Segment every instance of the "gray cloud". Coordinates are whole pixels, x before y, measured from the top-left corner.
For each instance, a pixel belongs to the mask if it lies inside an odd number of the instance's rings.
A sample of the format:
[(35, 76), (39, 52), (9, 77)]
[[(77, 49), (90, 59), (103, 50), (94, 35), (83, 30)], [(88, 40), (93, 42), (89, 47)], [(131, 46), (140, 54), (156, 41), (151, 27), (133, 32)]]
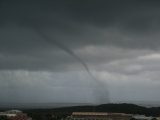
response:
[[(36, 2), (30, 1), (15, 1), (1, 1), (0, 8), (0, 77), (1, 86), (6, 94), (0, 93), (3, 97), (2, 101), (10, 102), (10, 94), (16, 93), (17, 97), (11, 99), (11, 101), (28, 102), (42, 100), (38, 102), (55, 102), (57, 101), (66, 102), (62, 100), (76, 102), (98, 102), (96, 101), (106, 102), (106, 97), (109, 97), (107, 92), (109, 88), (111, 101), (124, 100), (158, 100), (159, 98), (151, 94), (155, 91), (158, 95), (159, 79), (159, 51), (160, 41), (159, 30), (160, 26), (159, 22), (160, 18), (159, 13), (159, 1), (140, 1), (136, 0), (132, 1), (109, 1), (103, 0), (99, 1), (95, 0), (86, 0), (76, 1), (72, 0), (68, 1), (61, 0), (47, 1), (40, 1)], [(84, 69), (82, 65), (68, 54), (70, 52), (73, 56), (72, 52), (86, 63), (93, 74), (101, 82), (93, 82)], [(38, 26), (39, 30), (46, 36), (50, 38), (50, 42), (46, 41), (45, 38), (37, 33), (34, 26)], [(151, 86), (152, 92), (150, 92), (148, 98), (145, 92), (150, 84)], [(67, 54), (62, 47), (58, 48), (56, 41), (65, 46), (65, 50), (69, 50)], [(25, 91), (20, 91), (21, 87), (25, 87)], [(52, 94), (60, 97), (55, 98), (51, 97)], [(141, 91), (132, 97), (138, 90)], [(36, 91), (31, 94), (30, 95), (31, 91)], [(143, 84), (146, 80), (148, 83)], [(133, 88), (138, 87), (137, 90)], [(67, 94), (72, 93), (71, 96)], [(31, 98), (30, 101), (27, 97)], [(75, 89), (72, 91), (72, 87)], [(38, 95), (34, 97), (36, 93)]]
[[(60, 40), (66, 44), (69, 42), (75, 46), (91, 44), (110, 44), (124, 47), (141, 48), (143, 47), (148, 48), (158, 48), (159, 42), (158, 38), (154, 38), (155, 31), (159, 31), (159, 6), (158, 8), (159, 2), (157, 1), (152, 2), (148, 1), (133, 1), (129, 2), (125, 1), (120, 2), (116, 1), (103, 1), (99, 2), (95, 1), (91, 1), (83, 1), (79, 2), (73, 1), (65, 2), (67, 1), (39, 1), (39, 3), (34, 2), (30, 1), (23, 2), (19, 1), (18, 3), (12, 2), (3, 2), (1, 9), (1, 15), (3, 19), (1, 19), (2, 26), (15, 24), (18, 26), (30, 28), (30, 24), (28, 20), (31, 20), (46, 30), (49, 29), (50, 32), (54, 37), (53, 39), (57, 39)], [(103, 37), (97, 30), (106, 28), (112, 28), (113, 32), (118, 32), (118, 34), (122, 36), (117, 36), (109, 38), (107, 37)], [(123, 40), (123, 36), (128, 36), (132, 38), (129, 40)], [(93, 34), (97, 36), (98, 35), (102, 37), (98, 39), (93, 39)], [(58, 35), (65, 37), (62, 39), (54, 38)], [(153, 37), (148, 38), (148, 36), (152, 35), (153, 33)], [(89, 30), (85, 29), (89, 25)], [(96, 29), (91, 31), (90, 26), (91, 26), (91, 29)], [(81, 39), (78, 37), (83, 36)], [(119, 37), (119, 41), (117, 38), (114, 37)], [(141, 39), (137, 38), (141, 37)]]

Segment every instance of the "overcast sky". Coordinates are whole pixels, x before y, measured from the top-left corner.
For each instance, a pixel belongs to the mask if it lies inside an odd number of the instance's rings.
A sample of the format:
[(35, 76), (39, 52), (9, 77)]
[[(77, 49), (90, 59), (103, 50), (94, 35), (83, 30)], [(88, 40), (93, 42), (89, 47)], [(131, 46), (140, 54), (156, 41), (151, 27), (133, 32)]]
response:
[(36, 1), (30, 0), (24, 1), (20, 0), (14, 1), (1, 0), (0, 3), (0, 99), (0, 103), (11, 103), (15, 102), (26, 103), (31, 103), (35, 102), (42, 103), (54, 102), (77, 103), (102, 103), (124, 101), (142, 101), (151, 102), (160, 100), (159, 91), (160, 93), (160, 2), (157, 0), (86, 0), (40, 0)]

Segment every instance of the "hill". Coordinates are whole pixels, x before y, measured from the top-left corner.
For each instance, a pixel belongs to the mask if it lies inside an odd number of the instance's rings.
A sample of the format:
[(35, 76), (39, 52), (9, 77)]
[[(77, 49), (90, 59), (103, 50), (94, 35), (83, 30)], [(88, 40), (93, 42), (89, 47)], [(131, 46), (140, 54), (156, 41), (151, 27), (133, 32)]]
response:
[(58, 119), (63, 118), (69, 115), (71, 115), (72, 112), (81, 112), (79, 111), (86, 112), (111, 112), (122, 113), (135, 114), (139, 114), (148, 116), (152, 116), (157, 117), (155, 116), (160, 116), (160, 107), (152, 107), (148, 108), (141, 106), (133, 104), (128, 104), (125, 103), (121, 104), (105, 104), (94, 106), (83, 106), (65, 107), (61, 108), (47, 109), (32, 109), (24, 110), (24, 112), (28, 113), (32, 118), (40, 120), (45, 118), (43, 117), (46, 117), (46, 119), (50, 119), (47, 117), (51, 117), (52, 115), (57, 116)]

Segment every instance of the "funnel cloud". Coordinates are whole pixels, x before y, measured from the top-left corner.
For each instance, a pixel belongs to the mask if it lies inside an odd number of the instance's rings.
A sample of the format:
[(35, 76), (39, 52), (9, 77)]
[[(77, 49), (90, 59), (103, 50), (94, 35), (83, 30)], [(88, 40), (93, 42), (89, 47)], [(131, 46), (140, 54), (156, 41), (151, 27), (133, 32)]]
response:
[(138, 0), (131, 1), (125, 0), (82, 0), (78, 1), (72, 0), (44, 0), (34, 1), (30, 0), (24, 1), (19, 0), (15, 1), (8, 0), (8, 1), (1, 0), (0, 3), (0, 85), (0, 105), (16, 103), (77, 103), (98, 104), (111, 102), (116, 103), (122, 102), (135, 103), (145, 102), (150, 103), (157, 103), (160, 99), (159, 95), (160, 87), (160, 66), (159, 62), (160, 58), (160, 21), (160, 17), (159, 13), (160, 9), (160, 1)]
[[(85, 69), (88, 74), (91, 78), (93, 83), (94, 84), (99, 87), (98, 90), (99, 91), (99, 95), (97, 97), (96, 93), (97, 94), (96, 92), (94, 93), (95, 90), (97, 91), (97, 89), (94, 90), (93, 91), (93, 95), (95, 98), (95, 102), (101, 104), (99, 103), (103, 103), (105, 100), (105, 104), (107, 102), (108, 104), (109, 100), (109, 93), (107, 89), (107, 86), (104, 87), (103, 82), (98, 80), (99, 79), (95, 78), (89, 69), (89, 68), (85, 62), (86, 61), (84, 61), (78, 56), (73, 52), (75, 51), (73, 51), (66, 46), (61, 43), (57, 41), (53, 40), (47, 36), (36, 26), (36, 23), (33, 24), (32, 22), (32, 29), (33, 28), (38, 34), (38, 35), (42, 37), (47, 43), (52, 44), (59, 48), (63, 50), (77, 60)], [(34, 26), (35, 26), (37, 27), (33, 27)], [(92, 87), (94, 86), (89, 86)]]

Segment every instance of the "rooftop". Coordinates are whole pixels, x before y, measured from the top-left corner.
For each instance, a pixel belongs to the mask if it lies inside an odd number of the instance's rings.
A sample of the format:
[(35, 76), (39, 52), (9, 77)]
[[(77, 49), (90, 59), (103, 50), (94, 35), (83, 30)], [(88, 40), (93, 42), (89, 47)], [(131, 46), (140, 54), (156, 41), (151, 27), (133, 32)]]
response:
[(114, 113), (100, 112), (73, 112), (72, 114), (73, 116), (77, 115), (75, 116), (80, 115), (91, 115), (102, 116), (115, 115), (125, 116), (129, 116), (131, 114), (119, 113)]

